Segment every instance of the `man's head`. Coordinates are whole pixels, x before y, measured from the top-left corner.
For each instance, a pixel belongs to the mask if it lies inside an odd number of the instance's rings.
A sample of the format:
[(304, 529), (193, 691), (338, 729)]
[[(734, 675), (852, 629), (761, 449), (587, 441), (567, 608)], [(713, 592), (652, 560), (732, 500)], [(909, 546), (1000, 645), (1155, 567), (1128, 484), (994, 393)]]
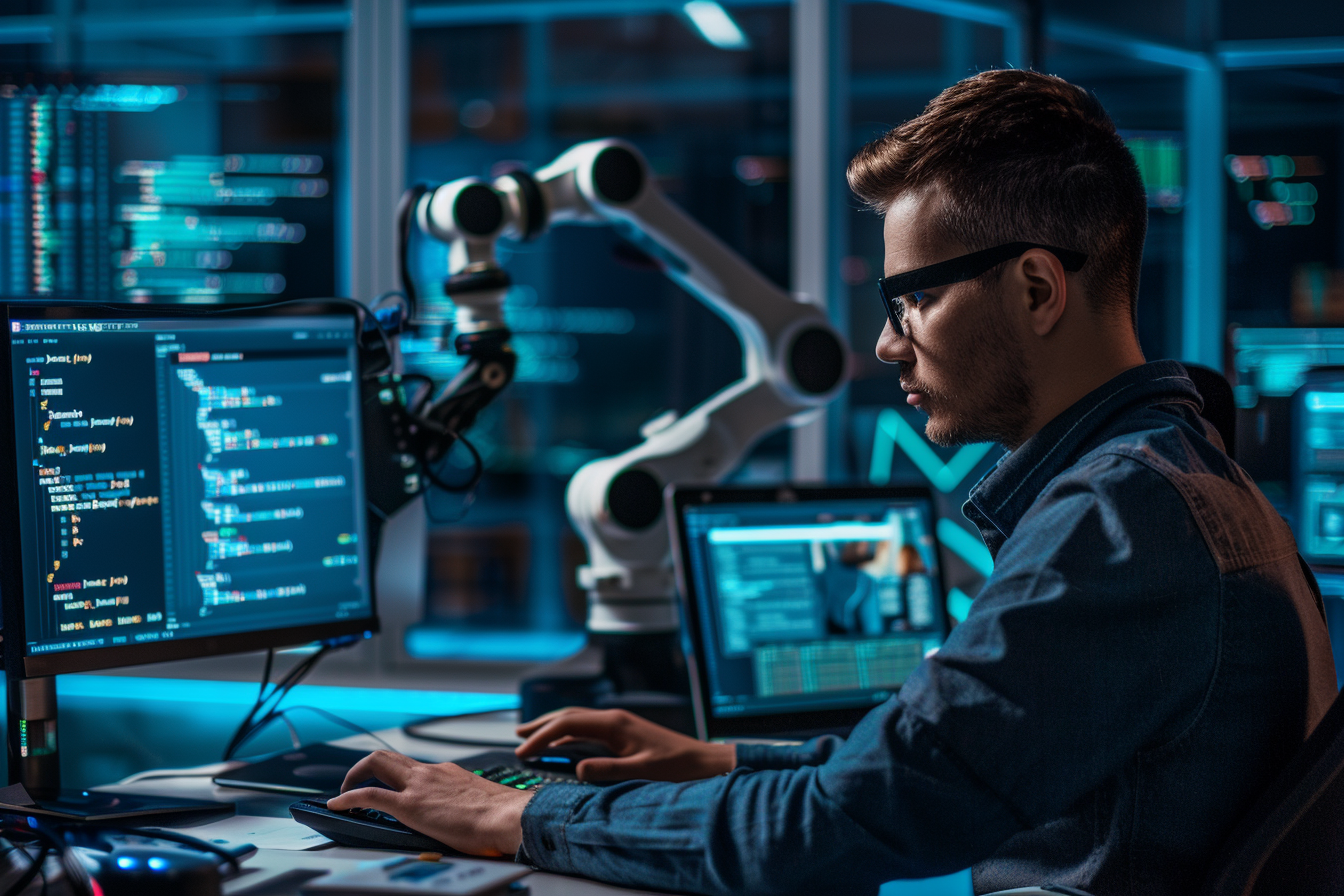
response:
[[(899, 274), (1007, 243), (1025, 242), (1083, 253), (1087, 259), (1077, 271), (1048, 249), (1032, 248), (972, 279), (934, 287), (902, 303), (906, 313), (905, 334), (888, 326), (878, 347), (879, 358), (903, 363), (902, 382), (912, 399), (929, 413), (928, 437), (943, 444), (990, 439), (1016, 446), (1064, 407), (1056, 406), (1083, 385), (1096, 386), (1141, 358), (1134, 334), (1135, 305), (1147, 215), (1145, 194), (1136, 165), (1105, 111), (1089, 93), (1056, 77), (1008, 69), (981, 73), (944, 90), (920, 115), (864, 147), (849, 165), (849, 184), (864, 201), (885, 216), (885, 275)], [(1083, 376), (1061, 394), (1059, 376), (1081, 363), (1096, 376)]]

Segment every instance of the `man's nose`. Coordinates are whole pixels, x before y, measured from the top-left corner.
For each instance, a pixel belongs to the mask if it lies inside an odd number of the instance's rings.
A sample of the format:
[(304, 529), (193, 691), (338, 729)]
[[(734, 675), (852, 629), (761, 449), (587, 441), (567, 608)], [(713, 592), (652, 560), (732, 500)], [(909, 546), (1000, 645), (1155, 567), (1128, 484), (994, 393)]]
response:
[(914, 354), (912, 344), (906, 335), (894, 329), (889, 320), (885, 325), (876, 346), (876, 357), (885, 363), (892, 364), (914, 361)]

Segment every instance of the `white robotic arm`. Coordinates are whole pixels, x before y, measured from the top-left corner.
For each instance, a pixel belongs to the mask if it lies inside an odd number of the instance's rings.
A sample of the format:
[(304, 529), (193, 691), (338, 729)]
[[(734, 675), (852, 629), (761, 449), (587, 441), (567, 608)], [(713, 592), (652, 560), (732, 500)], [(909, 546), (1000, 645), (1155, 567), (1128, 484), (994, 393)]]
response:
[[(712, 483), (731, 472), (758, 439), (784, 422), (816, 410), (836, 396), (846, 379), (848, 348), (819, 305), (788, 295), (667, 199), (659, 189), (642, 155), (627, 142), (610, 139), (580, 143), (531, 176), (517, 170), (487, 186), (479, 181), (456, 181), (421, 198), (416, 215), (423, 230), (453, 245), (450, 261), (458, 272), (495, 270), (492, 241), (502, 232), (528, 240), (557, 223), (611, 224), (660, 264), (665, 274), (723, 317), (741, 339), (744, 376), (678, 419), (666, 414), (643, 427), (644, 442), (616, 456), (590, 462), (575, 474), (567, 489), (568, 514), (587, 545), (589, 564), (579, 570), (580, 583), (589, 593), (589, 629), (594, 632), (647, 633), (674, 631), (679, 625), (669, 554), (669, 532), (661, 494), (668, 483)], [(450, 283), (449, 292), (458, 303), (459, 331), (483, 325), (482, 314), (497, 313), (503, 298), (464, 308)], [(499, 199), (490, 204), (481, 190), (491, 190)], [(488, 213), (469, 214), (477, 205)]]
[(670, 564), (668, 523), (663, 514), (662, 490), (668, 483), (713, 483), (733, 470), (757, 440), (786, 421), (825, 405), (837, 394), (845, 379), (847, 345), (816, 303), (799, 300), (779, 288), (665, 197), (638, 151), (619, 140), (597, 140), (575, 146), (535, 175), (551, 204), (551, 219), (611, 223), (661, 264), (666, 275), (727, 320), (743, 345), (743, 377), (677, 419), (660, 418), (643, 427), (644, 442), (618, 455), (588, 463), (573, 476), (567, 491), (567, 511), (588, 546), (589, 564), (579, 570), (580, 583), (589, 593), (588, 629), (600, 632), (649, 632), (675, 630), (679, 623)]

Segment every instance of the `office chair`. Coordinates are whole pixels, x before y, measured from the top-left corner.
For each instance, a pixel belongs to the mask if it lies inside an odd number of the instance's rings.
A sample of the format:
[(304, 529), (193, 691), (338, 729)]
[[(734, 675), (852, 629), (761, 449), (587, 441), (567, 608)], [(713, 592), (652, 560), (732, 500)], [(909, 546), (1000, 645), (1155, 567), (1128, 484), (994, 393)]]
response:
[(1225, 453), (1231, 457), (1236, 457), (1236, 407), (1232, 387), (1221, 373), (1209, 367), (1192, 363), (1182, 362), (1203, 400), (1204, 406), (1201, 416), (1214, 426), (1223, 441)]
[(1344, 701), (1338, 696), (1325, 716), (1287, 766), (1242, 819), (1220, 851), (1205, 882), (1202, 896), (1270, 896), (1274, 894), (1344, 894), (1344, 802)]
[[(1344, 893), (1344, 763), (1344, 696), (1338, 696), (1325, 716), (1270, 787), (1261, 794), (1224, 843), (1207, 874), (1200, 896), (1327, 896)], [(999, 890), (988, 896), (1090, 896), (1084, 890), (1049, 884), (1041, 886)]]

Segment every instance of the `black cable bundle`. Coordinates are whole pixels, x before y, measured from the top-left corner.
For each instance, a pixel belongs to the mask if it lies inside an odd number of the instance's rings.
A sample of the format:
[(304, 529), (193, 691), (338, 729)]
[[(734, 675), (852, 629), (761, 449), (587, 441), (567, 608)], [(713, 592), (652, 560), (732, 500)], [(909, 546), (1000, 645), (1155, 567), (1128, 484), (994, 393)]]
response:
[(244, 745), (271, 722), (282, 715), (277, 709), (286, 695), (308, 675), (322, 658), (337, 645), (329, 642), (323, 644), (317, 651), (300, 661), (279, 681), (267, 692), (274, 659), (274, 649), (268, 650), (258, 697), (228, 743), (222, 757), (224, 761), (231, 760)]

